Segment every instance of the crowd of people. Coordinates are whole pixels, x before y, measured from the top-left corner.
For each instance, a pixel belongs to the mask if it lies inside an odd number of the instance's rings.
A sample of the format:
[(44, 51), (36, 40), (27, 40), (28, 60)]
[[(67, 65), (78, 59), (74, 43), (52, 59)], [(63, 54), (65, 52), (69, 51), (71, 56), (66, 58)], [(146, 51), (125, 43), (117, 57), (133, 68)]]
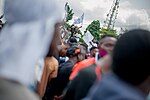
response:
[(103, 35), (97, 45), (97, 46), (88, 47), (87, 43), (79, 43), (78, 39), (74, 36), (70, 36), (68, 40), (65, 44), (62, 42), (60, 28), (62, 24), (62, 18), (63, 12), (61, 6), (57, 0), (5, 0), (4, 9), (4, 15), (7, 22), (0, 32), (0, 100), (150, 100), (148, 96), (150, 92), (150, 65), (149, 61), (150, 53), (150, 32), (146, 30), (139, 29), (131, 30), (125, 33), (118, 38), (111, 35)]

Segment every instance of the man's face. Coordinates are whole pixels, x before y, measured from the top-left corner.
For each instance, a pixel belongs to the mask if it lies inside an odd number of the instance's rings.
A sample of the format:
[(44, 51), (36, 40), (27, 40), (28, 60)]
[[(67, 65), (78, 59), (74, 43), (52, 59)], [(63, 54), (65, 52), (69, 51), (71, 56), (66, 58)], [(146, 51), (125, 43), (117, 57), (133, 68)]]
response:
[(91, 56), (94, 57), (95, 57), (95, 55), (99, 50), (97, 47), (95, 50), (94, 48), (91, 52)]
[(100, 52), (103, 51), (104, 51), (109, 54), (112, 52), (117, 40), (115, 38), (111, 37), (107, 37), (103, 39), (103, 41), (102, 39), (100, 44), (99, 47)]

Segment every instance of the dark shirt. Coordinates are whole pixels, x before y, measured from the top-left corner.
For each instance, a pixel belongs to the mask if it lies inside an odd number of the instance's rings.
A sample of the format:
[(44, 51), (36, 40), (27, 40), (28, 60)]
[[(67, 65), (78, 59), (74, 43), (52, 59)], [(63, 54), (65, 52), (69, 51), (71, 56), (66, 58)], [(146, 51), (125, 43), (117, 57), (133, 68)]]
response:
[(90, 91), (89, 96), (88, 94), (87, 98), (83, 99), (84, 100), (146, 100), (145, 96), (140, 92), (142, 91), (139, 91), (136, 87), (129, 84), (125, 82), (119, 78), (114, 74), (113, 73), (109, 73), (109, 74), (104, 75), (98, 83), (94, 86), (93, 87)]
[(64, 100), (80, 100), (86, 96), (89, 90), (93, 84), (95, 82), (97, 78), (95, 68), (96, 68), (96, 64), (92, 64), (91, 66), (85, 68), (80, 71), (79, 72), (77, 76), (76, 76), (74, 80), (72, 80), (72, 81), (69, 85), (66, 93), (64, 97)]
[(54, 95), (55, 96), (59, 96), (62, 95), (63, 90), (65, 89), (69, 81), (69, 77), (72, 71), (72, 69), (74, 65), (71, 61), (68, 61), (60, 65), (58, 70), (58, 74), (57, 78), (51, 80), (48, 84), (45, 95), (44, 94), (43, 100), (53, 100)]

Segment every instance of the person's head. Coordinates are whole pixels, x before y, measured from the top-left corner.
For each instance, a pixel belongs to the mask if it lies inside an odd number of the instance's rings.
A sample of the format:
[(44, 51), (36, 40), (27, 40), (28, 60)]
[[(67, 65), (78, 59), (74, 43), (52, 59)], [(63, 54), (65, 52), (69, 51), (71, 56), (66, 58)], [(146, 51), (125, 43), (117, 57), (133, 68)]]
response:
[(75, 26), (73, 25), (71, 25), (71, 33), (74, 33), (75, 29)]
[[(145, 87), (143, 87), (147, 89), (148, 92), (148, 88), (150, 90), (150, 59), (149, 61), (150, 55), (150, 32), (145, 30), (137, 29), (128, 32), (122, 35), (118, 40), (114, 49), (113, 54), (113, 60), (112, 69), (115, 74), (121, 79), (135, 86), (138, 86), (145, 82), (147, 82), (147, 86)], [(148, 78), (149, 80), (147, 80)]]
[(82, 44), (80, 44), (80, 48), (81, 48), (86, 51), (85, 52), (89, 51), (88, 50), (88, 45), (85, 43)]
[(99, 51), (97, 47), (94, 46), (90, 48), (90, 55), (93, 57), (95, 57), (95, 54)]
[(99, 51), (100, 56), (102, 57), (108, 54), (112, 53), (114, 47), (116, 43), (117, 39), (111, 35), (103, 35), (98, 45)]
[(86, 59), (89, 58), (91, 58), (90, 51), (88, 48), (86, 55)]
[(71, 37), (69, 40), (69, 45), (72, 46), (76, 45), (77, 47), (78, 43), (75, 37)]
[(62, 57), (66, 57), (66, 53), (69, 47), (69, 45), (60, 45), (58, 46), (59, 50), (59, 56)]
[(84, 59), (87, 59), (86, 53), (87, 55), (88, 45), (84, 43), (82, 44), (80, 44), (79, 47), (80, 48), (82, 52), (82, 57), (83, 55)]
[(85, 59), (85, 51), (79, 47), (78, 46), (74, 46), (70, 47), (67, 51), (66, 56), (68, 56), (70, 60), (71, 59), (74, 58), (72, 59), (76, 61), (73, 61), (76, 63), (81, 61)]
[(71, 37), (69, 42), (72, 43), (77, 43), (77, 41), (75, 37)]

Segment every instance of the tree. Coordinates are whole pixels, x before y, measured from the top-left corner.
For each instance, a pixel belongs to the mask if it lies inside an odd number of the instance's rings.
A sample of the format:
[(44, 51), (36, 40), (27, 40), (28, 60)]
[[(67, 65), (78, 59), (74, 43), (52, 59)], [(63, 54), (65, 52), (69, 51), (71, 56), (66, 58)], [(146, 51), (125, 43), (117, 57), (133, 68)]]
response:
[(86, 31), (89, 31), (91, 33), (95, 40), (99, 41), (100, 37), (100, 24), (99, 20), (93, 20), (95, 21), (91, 22), (91, 25), (90, 23), (86, 29)]
[(91, 22), (91, 25), (90, 23), (86, 29), (85, 34), (87, 30), (88, 31), (92, 34), (93, 38), (94, 36), (94, 41), (99, 41), (100, 40), (102, 35), (111, 35), (117, 37), (117, 31), (116, 30), (108, 29), (102, 27), (101, 29), (100, 25), (100, 21), (99, 20), (95, 20)]
[(101, 28), (100, 33), (102, 35), (106, 34), (107, 35), (111, 35), (115, 37), (117, 37), (117, 31), (115, 30), (109, 29)]
[(64, 21), (69, 22), (67, 21), (72, 20), (74, 13), (73, 14), (73, 9), (71, 9), (68, 3), (68, 1), (65, 5), (66, 14), (65, 17), (66, 20)]
[[(69, 36), (73, 36), (71, 35), (75, 36), (76, 34), (80, 34), (79, 41), (81, 43), (85, 43), (83, 39), (83, 35), (82, 32), (81, 32), (79, 27), (74, 25), (72, 25), (69, 24), (69, 21), (73, 19), (74, 13), (72, 8), (70, 8), (69, 3), (68, 5), (68, 1), (65, 5), (65, 11), (66, 11), (64, 23), (64, 28), (63, 26), (64, 30), (65, 34), (64, 33), (63, 40), (67, 40), (68, 41), (65, 37), (69, 34)], [(75, 31), (71, 31), (71, 29), (73, 30)], [(75, 27), (73, 28), (72, 26), (73, 26)]]
[(65, 7), (65, 13), (64, 24), (62, 26), (62, 31), (63, 29), (62, 34), (63, 35), (62, 38), (63, 42), (66, 41), (68, 41), (69, 36), (68, 38), (69, 35), (70, 37), (70, 31), (69, 33), (71, 26), (69, 23), (70, 20), (72, 20), (74, 13), (73, 14), (73, 9), (71, 9), (68, 3), (69, 2), (66, 2)]

